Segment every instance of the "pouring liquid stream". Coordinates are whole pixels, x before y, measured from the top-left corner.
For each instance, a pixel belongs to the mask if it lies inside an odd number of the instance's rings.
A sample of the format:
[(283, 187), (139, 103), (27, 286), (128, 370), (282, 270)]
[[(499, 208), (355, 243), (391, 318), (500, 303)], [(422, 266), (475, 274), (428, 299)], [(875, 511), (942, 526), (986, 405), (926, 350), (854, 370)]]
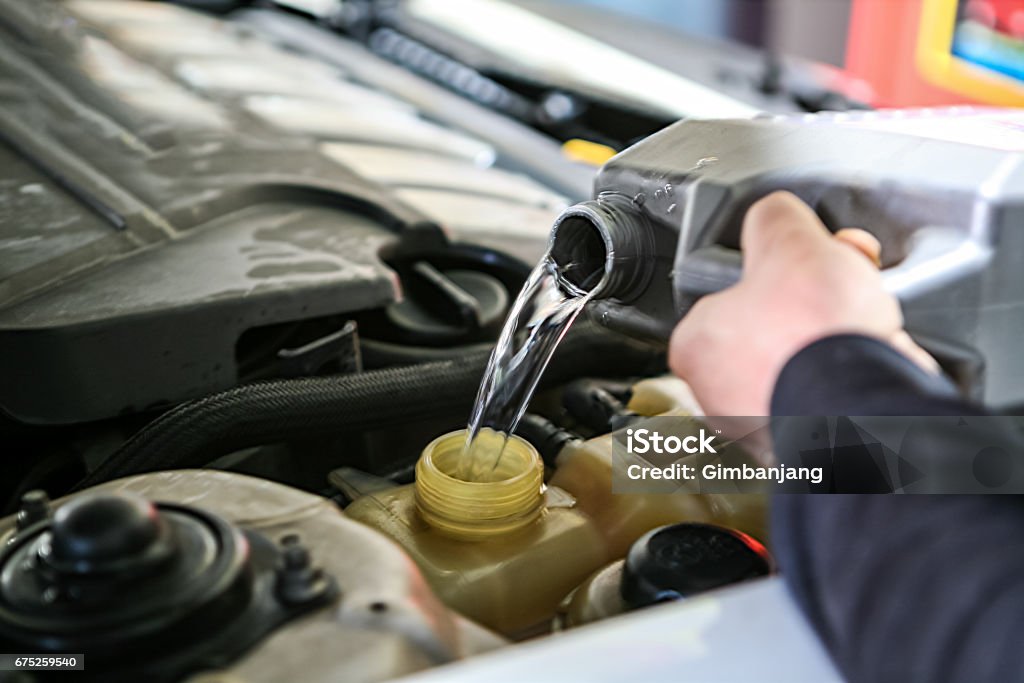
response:
[(558, 266), (548, 253), (535, 267), (513, 305), (487, 366), (468, 425), (466, 442), (455, 476), (466, 481), (490, 481), (499, 462), (509, 436), (513, 433), (529, 402), (543, 373), (559, 343), (592, 296), (587, 290), (591, 282), (582, 282), (578, 288), (559, 276), (573, 269), (575, 264)]

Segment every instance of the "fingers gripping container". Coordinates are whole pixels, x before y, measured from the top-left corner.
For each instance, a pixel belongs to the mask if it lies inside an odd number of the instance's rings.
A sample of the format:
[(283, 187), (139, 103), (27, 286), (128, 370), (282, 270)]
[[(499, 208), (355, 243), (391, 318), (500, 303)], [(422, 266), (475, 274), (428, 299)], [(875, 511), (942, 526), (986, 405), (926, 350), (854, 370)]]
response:
[(887, 288), (901, 300), (908, 329), (974, 397), (999, 406), (1024, 401), (1024, 361), (1017, 351), (1024, 327), (1024, 116), (1019, 112), (993, 110), (955, 111), (873, 112), (717, 121), (686, 120), (673, 125), (617, 155), (602, 168), (595, 182), (594, 200), (569, 208), (553, 228), (551, 252), (555, 259), (585, 261), (605, 271), (590, 314), (605, 325), (639, 337), (666, 340), (674, 325), (700, 297), (736, 283), (741, 273), (740, 232), (745, 211), (760, 197), (777, 190), (789, 190), (811, 205), (828, 228), (861, 227), (875, 235), (882, 245), (883, 277)]

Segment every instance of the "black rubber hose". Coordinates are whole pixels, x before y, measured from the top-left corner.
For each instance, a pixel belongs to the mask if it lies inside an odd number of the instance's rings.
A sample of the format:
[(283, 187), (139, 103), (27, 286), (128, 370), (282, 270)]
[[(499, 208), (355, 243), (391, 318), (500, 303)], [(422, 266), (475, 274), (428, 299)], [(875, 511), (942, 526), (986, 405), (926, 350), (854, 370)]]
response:
[[(460, 411), (468, 415), (490, 353), (484, 350), (458, 359), (345, 375), (273, 381), (245, 385), (179, 405), (140, 430), (77, 485), (76, 490), (124, 476), (167, 469), (201, 467), (223, 455), (249, 447), (341, 433), (400, 426), (407, 422), (433, 418)], [(616, 376), (643, 376), (664, 370), (664, 353), (586, 324), (565, 338), (541, 380), (541, 386), (553, 386), (585, 375)]]
[(632, 385), (589, 379), (580, 379), (569, 384), (563, 393), (563, 406), (569, 414), (585, 427), (599, 434), (603, 434), (616, 429), (613, 425), (638, 416), (628, 409), (627, 405), (632, 396)]
[(457, 359), (480, 353), (488, 354), (493, 347), (493, 343), (483, 343), (440, 348), (405, 345), (360, 337), (359, 344), (364, 367), (368, 369), (375, 369), (400, 365), (411, 365), (443, 360)]
[(553, 467), (558, 456), (568, 443), (582, 440), (579, 435), (561, 428), (542, 416), (530, 413), (525, 413), (520, 421), (515, 431), (516, 435), (524, 439), (536, 448), (546, 466)]

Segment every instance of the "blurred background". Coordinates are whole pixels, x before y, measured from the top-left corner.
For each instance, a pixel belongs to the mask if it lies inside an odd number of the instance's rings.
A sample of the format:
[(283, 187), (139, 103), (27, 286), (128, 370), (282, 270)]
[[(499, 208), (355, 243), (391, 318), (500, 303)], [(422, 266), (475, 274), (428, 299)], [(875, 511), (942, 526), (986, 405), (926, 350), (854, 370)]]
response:
[(561, 4), (583, 6), (626, 14), (686, 32), (728, 40), (735, 40), (752, 46), (843, 66), (852, 0), (642, 0), (630, 2), (611, 0), (561, 0)]
[[(721, 43), (746, 45), (770, 57), (783, 56), (841, 70), (850, 79), (839, 89), (872, 106), (924, 106), (982, 102), (1018, 106), (1024, 103), (1019, 81), (1024, 75), (1024, 0), (641, 0), (633, 3), (610, 0), (520, 0), (518, 4), (615, 43), (623, 44), (635, 54), (672, 68), (670, 31), (680, 36), (707, 38)], [(601, 13), (634, 19), (641, 25), (657, 26), (666, 33), (666, 40), (653, 40), (646, 31), (633, 31), (633, 38), (601, 32), (596, 26), (609, 20)], [(1017, 83), (1006, 82), (1005, 75), (1017, 79)]]

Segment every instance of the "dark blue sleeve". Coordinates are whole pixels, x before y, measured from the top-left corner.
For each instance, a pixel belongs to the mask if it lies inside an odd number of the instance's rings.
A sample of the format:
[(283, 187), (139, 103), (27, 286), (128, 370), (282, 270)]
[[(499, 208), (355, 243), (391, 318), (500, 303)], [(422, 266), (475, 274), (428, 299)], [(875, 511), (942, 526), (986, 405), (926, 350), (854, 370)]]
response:
[(874, 338), (858, 335), (836, 335), (815, 342), (803, 349), (786, 364), (777, 379), (772, 398), (771, 409), (772, 416), (801, 416), (972, 415), (979, 414), (979, 409), (962, 400), (955, 387), (946, 377), (929, 373), (910, 361), (891, 346)]
[[(851, 683), (942, 682), (1000, 683), (1024, 680), (1024, 506), (1016, 496), (834, 495), (779, 495), (772, 504), (772, 545), (788, 585), (841, 670)], [(885, 343), (870, 338), (843, 335), (816, 342), (796, 355), (779, 375), (772, 400), (772, 415), (977, 415), (980, 410), (960, 399), (949, 382), (923, 371)], [(785, 434), (774, 434), (776, 453), (791, 447)]]

